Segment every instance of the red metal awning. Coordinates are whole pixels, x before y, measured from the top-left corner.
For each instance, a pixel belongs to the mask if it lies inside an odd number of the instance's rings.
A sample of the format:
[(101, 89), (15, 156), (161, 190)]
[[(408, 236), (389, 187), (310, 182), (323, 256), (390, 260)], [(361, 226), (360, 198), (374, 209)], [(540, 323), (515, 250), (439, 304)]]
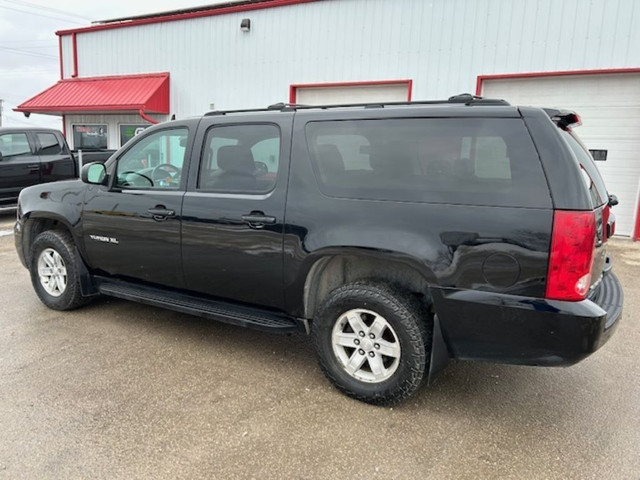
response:
[(58, 115), (74, 113), (134, 113), (143, 115), (147, 113), (169, 114), (169, 73), (146, 74), (114, 76), (62, 79), (46, 90), (21, 104), (13, 110), (28, 113), (38, 113)]

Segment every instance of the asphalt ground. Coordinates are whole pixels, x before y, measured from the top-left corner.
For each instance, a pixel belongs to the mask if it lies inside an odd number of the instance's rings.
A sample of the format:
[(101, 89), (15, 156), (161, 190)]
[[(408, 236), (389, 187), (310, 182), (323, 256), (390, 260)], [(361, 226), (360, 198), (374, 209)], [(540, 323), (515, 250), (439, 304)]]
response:
[[(55, 312), (44, 307), (33, 292), (27, 271), (18, 262), (11, 235), (0, 236), (0, 479), (366, 479), (640, 479), (640, 328), (636, 312), (640, 299), (640, 245), (619, 238), (611, 242), (615, 269), (626, 291), (625, 314), (615, 335), (602, 349), (578, 365), (568, 368), (535, 368), (452, 361), (433, 385), (423, 389), (412, 400), (394, 409), (374, 407), (347, 398), (332, 387), (317, 366), (309, 340), (304, 335), (284, 336), (270, 335), (116, 299), (102, 298), (74, 312)], [(13, 215), (0, 216), (0, 232), (11, 228)]]

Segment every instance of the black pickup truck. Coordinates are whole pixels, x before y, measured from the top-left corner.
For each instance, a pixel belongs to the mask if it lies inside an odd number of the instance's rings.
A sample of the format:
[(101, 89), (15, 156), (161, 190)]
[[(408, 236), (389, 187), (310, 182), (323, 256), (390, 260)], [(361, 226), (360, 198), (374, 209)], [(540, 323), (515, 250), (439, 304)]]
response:
[(61, 132), (53, 129), (39, 128), (0, 128), (0, 209), (7, 208), (15, 208), (20, 191), (24, 188), (33, 185), (78, 177), (78, 166)]
[(279, 104), (263, 110), (213, 112), (202, 117), (164, 123), (146, 130), (104, 163), (84, 165), (80, 180), (30, 187), (21, 192), (14, 232), (17, 251), (41, 300), (53, 310), (76, 309), (96, 294), (109, 295), (268, 331), (310, 331), (322, 368), (339, 389), (355, 398), (384, 406), (402, 401), (435, 376), (449, 358), (533, 365), (572, 365), (594, 352), (612, 336), (622, 312), (622, 289), (611, 268), (606, 241), (614, 233), (616, 197), (609, 195), (591, 156), (573, 132), (580, 119), (572, 112), (509, 105), (503, 101), (460, 95), (446, 101), (315, 107)]
[[(19, 127), (15, 128), (0, 128), (0, 211), (15, 208), (19, 192), (26, 187), (42, 183), (78, 178), (79, 174), (78, 159), (81, 154), (70, 150), (64, 137), (60, 131), (53, 129), (30, 127)], [(107, 160), (114, 151), (110, 150), (90, 150), (82, 152), (82, 163), (103, 162)]]

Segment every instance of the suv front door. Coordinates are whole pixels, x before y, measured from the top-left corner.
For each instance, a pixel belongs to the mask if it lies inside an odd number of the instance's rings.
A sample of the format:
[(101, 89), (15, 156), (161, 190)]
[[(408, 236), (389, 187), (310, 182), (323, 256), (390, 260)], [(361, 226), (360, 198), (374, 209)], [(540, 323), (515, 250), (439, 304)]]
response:
[(183, 207), (183, 261), (186, 284), (190, 290), (249, 304), (277, 308), (283, 308), (283, 230), (292, 118), (292, 113), (278, 113), (277, 115), (245, 117), (240, 125), (232, 116), (205, 117), (201, 122), (195, 142), (201, 150), (199, 168), (192, 168)]
[(182, 204), (186, 182), (186, 170), (188, 154), (189, 124), (173, 124), (170, 128), (145, 132), (109, 166), (109, 186), (92, 185), (88, 187), (83, 214), (83, 232), (86, 255), (92, 268), (113, 275), (136, 279), (167, 286), (183, 287), (180, 250), (180, 228)]

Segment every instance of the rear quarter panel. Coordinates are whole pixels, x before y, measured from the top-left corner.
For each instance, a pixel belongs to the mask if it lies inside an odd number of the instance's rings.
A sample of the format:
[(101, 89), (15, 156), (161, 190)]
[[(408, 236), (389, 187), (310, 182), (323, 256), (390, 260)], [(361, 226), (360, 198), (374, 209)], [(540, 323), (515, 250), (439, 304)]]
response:
[(295, 124), (284, 242), (285, 292), (288, 310), (302, 317), (305, 281), (310, 270), (317, 261), (327, 255), (350, 254), (359, 249), (365, 254), (404, 262), (417, 270), (432, 288), (457, 290), (466, 289), (542, 297), (544, 292), (553, 213), (552, 208), (518, 208), (410, 202), (378, 201), (329, 197), (321, 192), (313, 172), (304, 133), (304, 120), (296, 118)]

